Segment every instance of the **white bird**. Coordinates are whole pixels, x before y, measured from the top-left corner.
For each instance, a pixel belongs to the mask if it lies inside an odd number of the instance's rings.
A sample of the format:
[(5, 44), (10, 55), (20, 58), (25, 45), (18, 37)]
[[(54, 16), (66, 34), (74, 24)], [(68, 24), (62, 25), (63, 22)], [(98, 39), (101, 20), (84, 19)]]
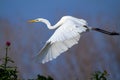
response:
[(81, 33), (93, 30), (97, 31), (110, 35), (119, 35), (119, 33), (113, 32), (109, 32), (102, 29), (89, 27), (88, 26), (87, 22), (83, 19), (79, 19), (71, 16), (63, 16), (59, 21), (58, 23), (53, 26), (51, 26), (50, 22), (47, 20), (43, 18), (38, 18), (33, 20), (29, 20), (29, 22), (42, 22), (46, 24), (49, 29), (56, 29), (56, 31), (54, 33), (49, 39), (46, 43), (44, 47), (41, 50), (37, 56), (35, 57), (36, 61), (39, 61), (43, 63), (50, 61), (56, 58), (62, 53), (66, 51), (73, 46), (73, 45), (78, 44), (79, 38), (80, 40)]

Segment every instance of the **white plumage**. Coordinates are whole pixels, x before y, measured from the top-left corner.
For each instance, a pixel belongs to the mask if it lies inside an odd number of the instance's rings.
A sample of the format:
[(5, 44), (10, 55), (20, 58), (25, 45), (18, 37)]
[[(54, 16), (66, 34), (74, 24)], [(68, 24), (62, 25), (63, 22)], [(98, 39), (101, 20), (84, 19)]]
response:
[[(82, 32), (86, 32), (88, 30), (92, 30), (92, 28), (91, 27), (87, 27), (87, 22), (85, 20), (76, 18), (71, 16), (66, 16), (62, 17), (58, 23), (53, 26), (51, 26), (50, 22), (47, 20), (42, 18), (38, 18), (34, 20), (30, 20), (29, 22), (42, 22), (46, 24), (49, 29), (56, 29), (56, 31), (54, 33), (46, 43), (44, 47), (41, 50), (37, 56), (35, 57), (36, 61), (39, 61), (43, 63), (50, 61), (54, 59), (60, 55), (62, 53), (66, 51), (74, 45), (77, 44), (80, 38), (80, 35)], [(102, 31), (96, 30), (97, 31), (101, 32)], [(104, 31), (103, 33), (105, 33)]]
[(61, 19), (56, 25), (52, 26), (51, 25), (48, 20), (42, 18), (38, 18), (34, 20), (30, 21), (31, 22), (44, 22), (46, 25), (47, 23), (47, 25), (49, 29), (53, 29), (58, 28), (46, 43), (46, 44), (39, 53), (36, 57), (35, 59), (38, 61), (42, 62), (43, 63), (47, 62), (54, 59), (62, 53), (68, 50), (68, 48), (70, 48), (74, 45), (78, 43), (80, 37), (80, 33), (84, 32), (88, 29), (87, 28), (82, 26), (87, 25), (87, 22), (85, 20), (76, 18), (69, 16), (65, 16), (61, 18)]

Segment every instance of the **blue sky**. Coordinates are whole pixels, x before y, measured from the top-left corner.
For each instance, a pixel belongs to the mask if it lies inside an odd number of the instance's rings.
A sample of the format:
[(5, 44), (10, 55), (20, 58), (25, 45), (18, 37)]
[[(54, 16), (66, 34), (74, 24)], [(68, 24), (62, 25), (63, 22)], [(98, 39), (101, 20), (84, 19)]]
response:
[[(113, 29), (109, 29), (111, 28), (115, 28), (113, 30), (115, 30), (120, 31), (120, 26), (119, 22), (115, 22), (116, 20), (120, 20), (120, 8), (119, 10), (120, 4), (120, 0), (0, 0), (0, 20), (6, 20), (13, 26), (8, 26), (12, 35), (8, 37), (10, 38), (5, 38), (8, 34), (6, 36), (7, 30), (2, 32), (3, 27), (8, 27), (6, 26), (0, 26), (1, 31), (0, 33), (0, 38), (6, 40), (12, 40), (14, 49), (19, 50), (16, 56), (18, 56), (19, 60), (15, 60), (20, 64), (16, 64), (20, 66), (19, 70), (23, 70), (26, 72), (21, 75), (23, 79), (24, 78), (34, 77), (37, 73), (47, 74), (47, 72), (51, 74), (49, 75), (55, 76), (55, 78), (59, 80), (63, 80), (68, 79), (66, 76), (70, 75), (59, 75), (62, 73), (64, 74), (64, 69), (59, 73), (57, 73), (59, 66), (64, 67), (66, 69), (71, 69), (69, 65), (72, 64), (75, 64), (71, 66), (75, 68), (76, 72), (78, 72), (74, 74), (80, 75), (78, 74), (77, 73), (83, 73), (78, 70), (80, 69), (77, 65), (76, 67), (77, 62), (76, 61), (73, 57), (77, 58), (74, 56), (76, 55), (69, 54), (68, 56), (64, 54), (64, 55), (50, 63), (46, 64), (45, 66), (33, 63), (34, 64), (30, 64), (30, 56), (37, 53), (37, 51), (41, 49), (43, 47), (39, 44), (42, 43), (39, 41), (43, 41), (43, 42), (42, 46), (48, 38), (52, 35), (53, 31), (47, 30), (46, 25), (38, 23), (34, 24), (29, 24), (26, 22), (30, 19), (34, 19), (40, 17), (50, 20), (51, 24), (55, 24), (62, 16), (69, 15), (73, 16), (87, 20), (89, 25), (104, 28), (104, 26), (114, 25), (115, 27), (109, 27), (108, 31)], [(109, 65), (109, 69), (111, 69), (111, 73), (117, 74), (119, 73), (115, 73), (115, 70), (120, 70), (118, 65), (119, 65), (116, 61), (115, 56), (117, 56), (112, 54), (116, 52), (115, 51), (111, 51), (112, 56), (111, 56), (107, 54), (104, 55), (104, 53), (111, 53), (105, 49), (107, 48), (112, 48), (107, 46), (111, 45), (107, 40), (103, 34), (95, 33), (97, 34), (94, 34), (93, 38), (98, 47), (98, 50), (100, 50), (101, 54), (100, 56), (103, 57), (103, 61), (105, 65), (110, 64), (106, 61), (113, 61), (115, 65), (115, 69), (113, 65)], [(65, 58), (67, 58), (65, 56), (72, 58), (72, 62), (74, 62), (75, 63), (66, 64), (67, 62)], [(118, 41), (118, 39), (107, 37), (108, 39)], [(30, 70), (31, 68), (31, 72), (28, 70), (27, 72), (27, 68), (22, 69), (22, 67), (29, 67)], [(78, 47), (74, 47), (71, 51), (72, 54), (76, 51), (74, 49)], [(116, 80), (119, 80), (119, 74), (118, 77), (114, 76)], [(102, 64), (96, 62), (95, 64), (97, 64), (101, 65)], [(16, 35), (14, 38), (12, 34)], [(85, 80), (85, 77), (81, 79)], [(116, 45), (117, 43), (120, 48), (120, 46), (117, 42)], [(45, 26), (46, 27), (41, 27), (41, 26)], [(6, 35), (5, 36), (1, 36), (1, 35)], [(93, 47), (93, 49), (91, 51), (95, 49)], [(79, 65), (83, 65), (85, 64), (81, 64)], [(78, 62), (81, 63), (82, 61)], [(85, 36), (84, 39), (86, 39)], [(45, 68), (45, 69), (42, 68), (46, 67)], [(100, 39), (97, 38), (99, 37)], [(17, 45), (14, 44), (16, 43)], [(84, 48), (83, 51), (84, 53)], [(60, 78), (63, 77), (62, 79)]]
[(59, 18), (65, 15), (73, 15), (73, 16), (77, 14), (77, 15), (81, 15), (82, 16), (83, 14), (83, 18), (85, 16), (89, 16), (89, 15), (93, 17), (94, 15), (103, 14), (109, 17), (110, 16), (114, 16), (115, 14), (119, 14), (120, 12), (120, 10), (118, 9), (120, 1), (118, 0), (91, 0), (93, 1), (89, 0), (59, 0), (61, 1), (53, 0), (52, 1), (46, 0), (34, 0), (36, 1), (30, 0), (1, 0), (0, 3), (1, 8), (0, 6), (1, 11), (0, 13), (0, 17), (7, 18), (11, 19), (12, 20), (16, 19), (20, 17), (24, 18), (25, 19), (41, 17), (43, 17), (47, 18), (51, 20), (57, 17), (58, 18)]

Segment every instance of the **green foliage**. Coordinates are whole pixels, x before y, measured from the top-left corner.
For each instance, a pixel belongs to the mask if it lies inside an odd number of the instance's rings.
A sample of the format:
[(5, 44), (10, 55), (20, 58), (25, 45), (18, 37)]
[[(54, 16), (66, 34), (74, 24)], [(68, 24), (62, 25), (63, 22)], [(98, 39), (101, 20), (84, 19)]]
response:
[(108, 74), (106, 70), (102, 71), (104, 72), (99, 71), (95, 71), (92, 75), (92, 76), (91, 80), (109, 80), (107, 78), (109, 74)]
[(17, 73), (16, 66), (12, 67), (14, 66), (10, 67), (12, 66), (8, 66), (8, 63), (14, 63), (14, 61), (9, 57), (8, 56), (8, 52), (10, 44), (10, 43), (7, 42), (6, 47), (6, 51), (5, 58), (3, 58), (1, 59), (2, 63), (0, 66), (0, 80), (17, 80)]
[(0, 68), (0, 80), (17, 80), (17, 74), (15, 73), (17, 73), (16, 69), (12, 68), (14, 69), (10, 68), (3, 69), (5, 68)]
[(49, 76), (47, 77), (41, 75), (37, 75), (37, 79), (27, 79), (30, 80), (55, 80), (53, 78)]
[(54, 79), (49, 76), (47, 77), (39, 75), (37, 76), (37, 80), (52, 80)]
[[(18, 79), (17, 72), (18, 74), (17, 67), (15, 66), (8, 66), (9, 63), (12, 63), (13, 65), (14, 61), (9, 57), (8, 56), (8, 51), (11, 44), (10, 42), (6, 42), (6, 50), (5, 57), (1, 59), (0, 60), (1, 62), (2, 60), (2, 64), (0, 64), (0, 80), (21, 80), (19, 79)], [(108, 74), (106, 70), (102, 71), (104, 72), (99, 71), (95, 71), (92, 75), (91, 80), (109, 80), (107, 79), (108, 75)], [(53, 78), (49, 76), (47, 77), (41, 75), (37, 75), (37, 78), (35, 79), (27, 79), (30, 80), (55, 80)]]
[[(0, 80), (21, 80), (19, 79), (18, 79), (17, 72), (18, 74), (17, 67), (15, 66), (8, 66), (9, 63), (14, 63), (14, 61), (9, 57), (8, 56), (8, 52), (10, 48), (11, 43), (10, 42), (6, 42), (6, 50), (5, 57), (1, 59), (0, 60), (1, 62), (2, 60), (2, 64), (0, 64)], [(30, 80), (52, 80), (54, 79), (49, 76), (47, 77), (41, 75), (37, 75), (37, 79), (27, 79)]]

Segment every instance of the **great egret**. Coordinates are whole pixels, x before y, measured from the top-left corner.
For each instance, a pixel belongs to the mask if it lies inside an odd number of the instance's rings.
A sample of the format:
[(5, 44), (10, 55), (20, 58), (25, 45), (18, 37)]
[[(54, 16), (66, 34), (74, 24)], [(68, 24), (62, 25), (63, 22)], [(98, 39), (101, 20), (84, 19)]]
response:
[(56, 29), (56, 31), (54, 33), (46, 43), (45, 45), (41, 50), (37, 56), (35, 57), (37, 61), (39, 61), (43, 63), (50, 61), (54, 59), (60, 55), (62, 53), (66, 51), (74, 45), (78, 43), (79, 39), (80, 39), (81, 33), (93, 30), (97, 31), (110, 35), (119, 35), (119, 33), (113, 32), (109, 32), (102, 29), (89, 27), (88, 26), (87, 22), (83, 19), (79, 19), (71, 16), (66, 16), (62, 17), (58, 23), (53, 26), (51, 26), (50, 22), (47, 20), (43, 18), (38, 18), (33, 20), (29, 20), (29, 22), (42, 22), (46, 24), (49, 29)]

